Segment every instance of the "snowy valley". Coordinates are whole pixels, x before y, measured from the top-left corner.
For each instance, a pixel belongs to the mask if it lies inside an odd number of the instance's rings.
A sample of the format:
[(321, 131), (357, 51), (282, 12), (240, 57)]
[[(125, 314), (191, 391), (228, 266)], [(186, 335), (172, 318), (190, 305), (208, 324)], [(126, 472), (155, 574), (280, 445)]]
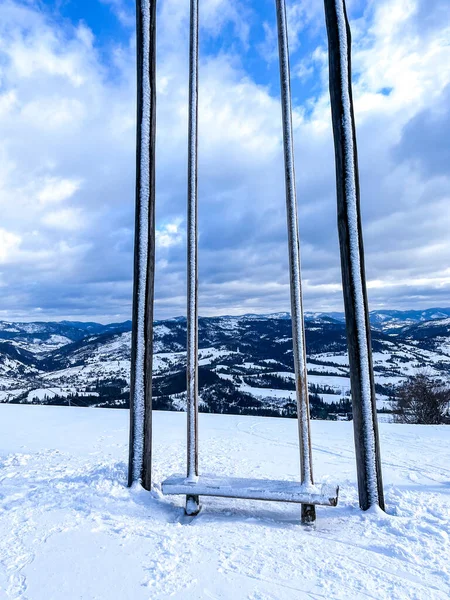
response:
[[(41, 404), (128, 408), (131, 323), (127, 322), (107, 325), (77, 322), (45, 323), (0, 323), (0, 403)], [(275, 416), (293, 416), (296, 410), (295, 400), (290, 317), (286, 312), (270, 315), (250, 315), (199, 319), (199, 364), (200, 410), (204, 412)], [(424, 311), (375, 311), (371, 313), (373, 354), (378, 407), (379, 411), (391, 411), (395, 386), (408, 376), (424, 369), (434, 376), (447, 379), (450, 373), (450, 309), (432, 309)], [(344, 318), (342, 314), (306, 313), (306, 335), (312, 418), (344, 417), (350, 410), (350, 389)], [(156, 322), (154, 329), (154, 409), (183, 410), (185, 406), (185, 366), (186, 322), (182, 317)]]

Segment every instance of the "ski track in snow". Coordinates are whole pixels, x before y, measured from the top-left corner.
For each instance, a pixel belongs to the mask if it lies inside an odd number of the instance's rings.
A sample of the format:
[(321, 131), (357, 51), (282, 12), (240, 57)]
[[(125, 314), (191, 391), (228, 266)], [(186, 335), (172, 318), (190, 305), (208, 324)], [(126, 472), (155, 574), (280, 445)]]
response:
[[(138, 487), (126, 488), (128, 417), (126, 411), (1, 405), (0, 410), (0, 599), (21, 600), (129, 598), (133, 599), (185, 598), (267, 600), (301, 599), (447, 599), (450, 595), (450, 467), (450, 427), (380, 425), (386, 499), (389, 515), (374, 508), (364, 514), (358, 509), (352, 423), (312, 421), (314, 467), (318, 483), (326, 481), (342, 486), (338, 508), (318, 507), (318, 520), (314, 529), (301, 526), (299, 505), (214, 498), (202, 498), (203, 511), (187, 525), (183, 517), (184, 497), (162, 497), (159, 483), (170, 474), (185, 471), (186, 414), (154, 412), (154, 487), (151, 494)], [(200, 414), (200, 472), (292, 480), (299, 479), (298, 432), (295, 420)]]

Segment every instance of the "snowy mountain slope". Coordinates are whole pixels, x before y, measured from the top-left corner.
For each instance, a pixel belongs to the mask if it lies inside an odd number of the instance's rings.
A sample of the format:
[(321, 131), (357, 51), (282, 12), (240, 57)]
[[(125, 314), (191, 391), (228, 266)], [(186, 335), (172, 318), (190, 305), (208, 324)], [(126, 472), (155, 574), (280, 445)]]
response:
[[(187, 600), (299, 600), (308, 599), (357, 600), (368, 597), (380, 600), (447, 600), (450, 596), (450, 513), (448, 499), (450, 480), (450, 428), (443, 426), (413, 426), (381, 424), (380, 431), (387, 514), (361, 512), (358, 507), (352, 423), (316, 421), (312, 422), (313, 456), (316, 480), (340, 484), (340, 499), (337, 508), (319, 507), (316, 529), (305, 529), (300, 523), (300, 506), (283, 503), (202, 498), (203, 512), (188, 526), (182, 524), (183, 498), (161, 496), (161, 481), (174, 472), (185, 472), (185, 414), (154, 412), (154, 492), (126, 488), (128, 413), (123, 411), (0, 405), (0, 598), (40, 600), (56, 599)], [(297, 481), (299, 469), (297, 430), (295, 420), (201, 414), (199, 419), (201, 444), (200, 472)]]
[[(201, 318), (199, 322), (200, 356), (200, 399), (202, 411), (210, 412), (228, 412), (239, 414), (292, 415), (295, 408), (291, 330), (291, 323), (284, 313), (270, 316), (252, 315), (229, 317)], [(32, 339), (28, 342), (23, 338), (0, 342), (0, 401), (126, 407), (128, 403), (129, 366), (131, 336), (128, 322), (110, 326), (100, 325), (101, 331), (92, 333), (93, 324), (87, 324), (83, 337), (51, 348), (48, 341), (56, 334), (53, 322), (46, 334), (42, 323), (40, 334), (46, 337), (46, 351)], [(408, 376), (426, 368), (433, 376), (448, 378), (450, 371), (450, 318), (444, 318), (383, 331), (375, 329), (371, 333), (379, 408), (389, 408), (394, 386)], [(310, 315), (305, 323), (310, 391), (313, 396), (313, 418), (323, 418), (329, 413), (348, 414), (350, 389), (345, 324), (331, 316)], [(154, 394), (155, 408), (180, 410), (184, 407), (186, 322), (181, 317), (154, 323)], [(74, 324), (64, 324), (65, 331)]]
[(44, 322), (16, 323), (0, 321), (0, 340), (14, 340), (17, 344), (28, 345), (28, 350), (33, 345), (35, 351), (43, 352), (47, 350), (52, 350), (68, 343), (80, 340), (90, 334), (113, 333), (124, 331), (129, 331), (131, 327), (131, 322), (127, 321), (123, 323), (116, 323), (104, 325), (98, 323), (74, 322), (65, 321), (57, 322)]
[(370, 318), (372, 326), (380, 327), (381, 329), (385, 330), (412, 325), (423, 322), (444, 319), (450, 317), (450, 308), (431, 308), (433, 309), (404, 311), (394, 310), (379, 310), (370, 312)]
[(423, 347), (433, 349), (443, 340), (447, 339), (450, 335), (450, 318), (445, 318), (412, 325), (401, 329), (401, 334), (402, 338), (409, 340)]
[[(433, 308), (422, 310), (376, 310), (370, 311), (370, 320), (372, 328), (389, 331), (427, 321), (442, 319), (450, 317), (450, 308)], [(329, 317), (341, 322), (345, 322), (345, 316), (343, 312), (318, 313), (306, 312), (304, 318)]]

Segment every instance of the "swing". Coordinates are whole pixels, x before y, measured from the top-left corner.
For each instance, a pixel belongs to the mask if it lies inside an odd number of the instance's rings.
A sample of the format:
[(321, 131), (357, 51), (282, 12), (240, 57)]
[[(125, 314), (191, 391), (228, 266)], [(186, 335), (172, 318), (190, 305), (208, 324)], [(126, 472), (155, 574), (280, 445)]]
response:
[(188, 278), (187, 345), (187, 476), (172, 475), (162, 483), (163, 495), (186, 495), (186, 514), (193, 516), (200, 511), (199, 496), (210, 496), (257, 500), (292, 502), (301, 504), (301, 518), (303, 523), (315, 522), (315, 505), (337, 506), (339, 487), (333, 485), (315, 486), (313, 480), (309, 409), (301, 283), (296, 190), (294, 162), (288, 41), (285, 0), (276, 0), (280, 69), (286, 194), (293, 344), (299, 435), (301, 475), (301, 483), (281, 480), (263, 480), (207, 475), (199, 475), (198, 468), (198, 263), (197, 178), (198, 70), (198, 0), (191, 0), (190, 40), (188, 165)]

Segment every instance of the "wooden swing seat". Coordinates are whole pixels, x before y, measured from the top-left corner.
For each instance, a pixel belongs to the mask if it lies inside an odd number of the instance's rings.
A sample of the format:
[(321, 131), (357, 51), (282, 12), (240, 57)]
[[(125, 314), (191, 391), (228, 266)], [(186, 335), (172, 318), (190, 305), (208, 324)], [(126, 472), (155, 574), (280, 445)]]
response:
[(338, 501), (339, 486), (324, 484), (320, 486), (310, 485), (306, 486), (297, 482), (281, 480), (255, 479), (231, 477), (220, 477), (212, 475), (202, 475), (193, 479), (189, 479), (182, 475), (172, 475), (162, 483), (162, 491), (164, 495), (209, 496), (257, 500), (290, 502), (303, 504), (336, 506)]

